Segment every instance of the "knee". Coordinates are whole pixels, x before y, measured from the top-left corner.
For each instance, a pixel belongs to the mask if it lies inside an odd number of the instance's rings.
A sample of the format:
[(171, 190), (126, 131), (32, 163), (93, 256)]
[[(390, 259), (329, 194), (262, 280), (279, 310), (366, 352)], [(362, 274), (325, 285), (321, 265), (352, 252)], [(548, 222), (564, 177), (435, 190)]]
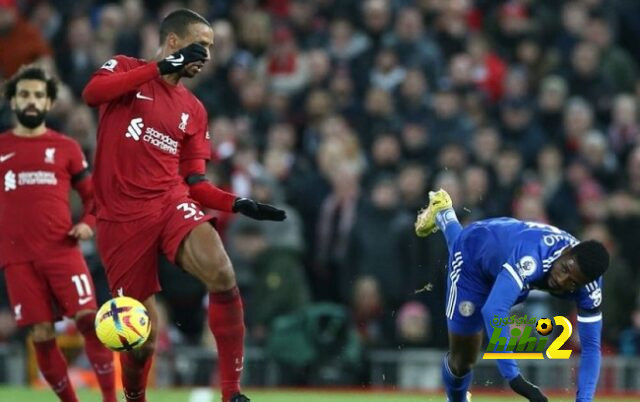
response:
[(463, 353), (457, 353), (451, 352), (449, 355), (449, 359), (448, 363), (451, 370), (456, 376), (462, 376), (469, 372), (473, 367), (475, 363), (475, 356)]
[(204, 280), (204, 284), (209, 292), (215, 292), (227, 290), (231, 288), (236, 284), (234, 271), (231, 262), (225, 252), (223, 255), (210, 259), (205, 264), (206, 274)]
[(31, 334), (34, 342), (41, 342), (50, 340), (55, 338), (55, 332), (52, 323), (38, 323), (33, 325), (31, 329)]

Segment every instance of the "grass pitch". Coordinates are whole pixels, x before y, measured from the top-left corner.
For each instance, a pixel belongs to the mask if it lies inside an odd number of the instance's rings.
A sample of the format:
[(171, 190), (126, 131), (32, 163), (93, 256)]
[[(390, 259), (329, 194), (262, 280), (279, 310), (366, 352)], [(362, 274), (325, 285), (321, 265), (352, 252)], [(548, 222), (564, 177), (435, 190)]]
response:
[[(362, 391), (350, 391), (344, 392), (328, 390), (277, 390), (251, 389), (246, 392), (252, 401), (261, 402), (419, 402), (444, 402), (444, 395), (431, 393), (379, 391), (372, 390)], [(149, 390), (147, 398), (149, 402), (219, 402), (219, 394), (214, 390), (200, 389), (175, 389)], [(0, 387), (0, 402), (51, 402), (58, 401), (50, 390), (35, 390), (27, 388), (5, 387)], [(485, 394), (481, 393), (473, 396), (473, 402), (481, 402), (522, 401), (514, 394), (505, 390), (504, 394), (498, 393)], [(607, 397), (596, 397), (597, 402), (636, 402), (640, 400), (639, 396), (611, 396)], [(79, 390), (78, 395), (81, 402), (101, 402), (99, 393), (87, 390)], [(552, 394), (549, 399), (555, 402), (570, 402), (575, 400), (571, 395)]]

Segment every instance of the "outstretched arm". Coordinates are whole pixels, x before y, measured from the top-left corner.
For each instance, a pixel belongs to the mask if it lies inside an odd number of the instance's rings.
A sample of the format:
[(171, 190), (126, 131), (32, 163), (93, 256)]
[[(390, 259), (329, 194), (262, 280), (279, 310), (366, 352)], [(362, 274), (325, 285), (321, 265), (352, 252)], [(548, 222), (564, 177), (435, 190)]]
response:
[(238, 212), (257, 220), (266, 220), (281, 221), (286, 218), (285, 211), (281, 210), (269, 205), (260, 203), (247, 198), (240, 198), (233, 194), (223, 191), (205, 179), (205, 167), (206, 161), (203, 159), (188, 159), (180, 162), (180, 172), (189, 186), (192, 198), (204, 206), (208, 208), (229, 212)]
[(581, 346), (581, 358), (578, 379), (578, 384), (576, 402), (587, 402), (593, 400), (600, 372), (601, 354), (600, 342), (602, 326), (602, 313), (597, 310), (579, 310), (577, 321)]

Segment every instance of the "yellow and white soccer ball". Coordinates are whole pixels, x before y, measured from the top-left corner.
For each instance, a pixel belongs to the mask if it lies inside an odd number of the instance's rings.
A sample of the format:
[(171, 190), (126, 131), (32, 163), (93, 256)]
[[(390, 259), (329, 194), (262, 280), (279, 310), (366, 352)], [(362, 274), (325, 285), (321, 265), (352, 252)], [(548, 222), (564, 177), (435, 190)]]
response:
[(112, 299), (104, 303), (100, 308), (96, 314), (95, 325), (96, 334), (99, 340), (108, 348), (115, 351), (127, 351), (140, 347), (148, 339), (151, 328), (150, 318), (144, 305), (137, 300), (129, 297), (121, 296)]
[(551, 319), (547, 318), (542, 318), (537, 321), (536, 325), (536, 329), (539, 334), (543, 336), (545, 336), (552, 332), (553, 326)]

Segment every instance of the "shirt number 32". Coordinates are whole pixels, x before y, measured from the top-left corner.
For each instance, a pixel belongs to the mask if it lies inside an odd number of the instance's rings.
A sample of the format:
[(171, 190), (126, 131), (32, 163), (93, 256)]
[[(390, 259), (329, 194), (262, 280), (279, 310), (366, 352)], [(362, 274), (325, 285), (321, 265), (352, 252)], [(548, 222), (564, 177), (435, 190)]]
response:
[(177, 210), (180, 210), (186, 213), (182, 216), (185, 220), (192, 219), (195, 221), (198, 221), (203, 218), (205, 214), (193, 203), (182, 203), (176, 206)]

